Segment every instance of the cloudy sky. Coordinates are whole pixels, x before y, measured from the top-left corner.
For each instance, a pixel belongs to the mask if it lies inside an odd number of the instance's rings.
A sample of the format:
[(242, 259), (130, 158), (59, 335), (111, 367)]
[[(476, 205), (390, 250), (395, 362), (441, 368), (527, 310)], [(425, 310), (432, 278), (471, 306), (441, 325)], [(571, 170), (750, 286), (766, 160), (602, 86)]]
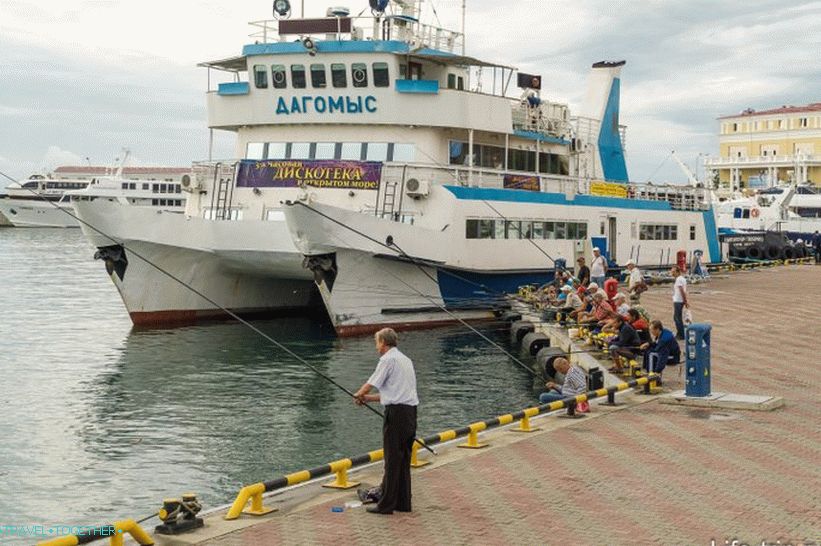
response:
[[(468, 53), (544, 76), (543, 96), (579, 107), (589, 66), (597, 60), (628, 60), (622, 76), (622, 123), (628, 124), (628, 168), (632, 180), (684, 181), (684, 176), (668, 158), (672, 149), (694, 169), (700, 155), (717, 153), (717, 116), (739, 112), (748, 106), (756, 109), (821, 101), (821, 1), (593, 0), (558, 1), (548, 0), (468, 0), (467, 35)], [(0, 170), (17, 178), (63, 164), (109, 164), (123, 147), (129, 147), (137, 164), (186, 165), (207, 155), (204, 97), (207, 72), (195, 63), (238, 54), (251, 31), (246, 22), (270, 18), (270, 1), (118, 0), (0, 0)], [(443, 25), (458, 28), (460, 0), (425, 0), (429, 22), (434, 22), (431, 3)], [(305, 0), (307, 15), (321, 15), (329, 5), (347, 5), (355, 13), (367, 5), (366, 0)], [(215, 157), (227, 157), (233, 154), (233, 137), (224, 133), (216, 141)]]

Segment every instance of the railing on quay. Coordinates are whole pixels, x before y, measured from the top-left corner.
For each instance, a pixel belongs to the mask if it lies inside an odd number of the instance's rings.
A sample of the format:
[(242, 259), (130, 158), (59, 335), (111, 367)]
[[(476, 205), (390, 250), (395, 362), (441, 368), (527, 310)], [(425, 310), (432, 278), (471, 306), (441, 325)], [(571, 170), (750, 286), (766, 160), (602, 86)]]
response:
[[(519, 427), (512, 430), (520, 432), (532, 432), (538, 429), (531, 427), (530, 419), (540, 414), (567, 408), (569, 415), (574, 415), (577, 404), (606, 396), (609, 403), (615, 403), (615, 393), (631, 388), (643, 386), (646, 393), (653, 393), (658, 376), (653, 374), (633, 379), (608, 387), (590, 391), (580, 395), (502, 415), (488, 420), (475, 422), (457, 429), (449, 430), (415, 441), (412, 450), (411, 466), (418, 467), (428, 463), (417, 458), (418, 452), (422, 444), (430, 446), (466, 437), (468, 441), (458, 447), (479, 448), (487, 446), (479, 442), (478, 434), (487, 430), (519, 422)], [(383, 450), (379, 449), (352, 458), (342, 459), (311, 469), (288, 474), (271, 480), (246, 486), (242, 488), (225, 516), (227, 520), (237, 519), (243, 513), (254, 515), (263, 515), (275, 510), (264, 506), (263, 494), (282, 489), (324, 476), (335, 475), (335, 481), (324, 485), (328, 487), (345, 489), (357, 486), (357, 482), (349, 482), (347, 474), (349, 470), (383, 460)]]

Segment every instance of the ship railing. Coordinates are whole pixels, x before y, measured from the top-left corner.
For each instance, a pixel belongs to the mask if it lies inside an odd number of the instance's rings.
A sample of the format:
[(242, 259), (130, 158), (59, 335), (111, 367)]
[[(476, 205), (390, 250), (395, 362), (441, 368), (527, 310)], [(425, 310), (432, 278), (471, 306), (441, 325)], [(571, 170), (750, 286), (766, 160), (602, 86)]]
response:
[[(319, 33), (341, 41), (346, 34), (350, 40), (397, 40), (407, 42), (413, 50), (424, 47), (457, 54), (464, 54), (464, 37), (462, 33), (433, 25), (425, 24), (403, 16), (384, 16), (379, 20), (379, 24), (374, 24), (378, 21), (373, 16), (356, 16), (346, 18), (351, 20), (351, 32), (327, 33)], [(249, 36), (253, 41), (261, 43), (269, 43), (292, 40), (293, 36), (289, 35), (279, 35), (279, 20), (259, 20), (248, 23), (255, 29)]]
[(537, 106), (530, 106), (526, 100), (513, 100), (511, 104), (512, 124), (514, 130), (537, 132), (542, 134), (559, 138), (566, 136), (570, 133), (570, 126), (567, 105), (545, 101)]
[[(673, 210), (709, 210), (711, 202), (709, 189), (689, 186), (642, 184), (633, 183), (625, 184), (617, 183), (601, 186), (601, 181), (558, 174), (517, 171), (494, 169), (477, 166), (472, 167), (461, 165), (444, 166), (432, 164), (408, 164), (386, 163), (382, 173), (382, 186), (395, 183), (398, 189), (397, 198), (399, 210), (406, 211), (398, 200), (403, 199), (406, 181), (412, 178), (425, 181), (432, 185), (438, 184), (500, 189), (512, 187), (512, 183), (524, 184), (531, 183), (541, 192), (564, 194), (567, 199), (573, 199), (575, 195), (601, 195), (634, 199), (669, 202)], [(606, 193), (609, 189), (612, 193)]]
[[(601, 124), (600, 120), (581, 116), (574, 116), (570, 118), (570, 125), (572, 129), (573, 137), (584, 143), (597, 145), (599, 138)], [(619, 134), (623, 152), (626, 151), (626, 137), (627, 127), (624, 125), (619, 125)]]

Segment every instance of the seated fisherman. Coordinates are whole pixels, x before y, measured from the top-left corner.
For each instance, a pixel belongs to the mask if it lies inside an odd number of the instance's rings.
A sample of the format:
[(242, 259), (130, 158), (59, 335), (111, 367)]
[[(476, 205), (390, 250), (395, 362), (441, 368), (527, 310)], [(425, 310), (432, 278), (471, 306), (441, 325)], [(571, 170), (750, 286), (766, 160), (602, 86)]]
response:
[(566, 358), (560, 357), (555, 359), (553, 365), (556, 371), (560, 373), (564, 376), (564, 381), (562, 385), (549, 381), (545, 385), (549, 390), (540, 394), (539, 400), (541, 404), (545, 404), (586, 393), (587, 389), (587, 378), (584, 370), (577, 365), (571, 365)]
[(639, 337), (635, 330), (621, 315), (617, 315), (615, 319), (618, 326), (618, 334), (616, 339), (612, 340), (609, 347), (609, 351), (614, 363), (613, 367), (608, 370), (612, 373), (620, 373), (624, 368), (621, 363), (621, 357), (629, 360), (635, 358), (636, 352), (639, 347), (640, 343)]
[(608, 301), (604, 292), (600, 290), (593, 294), (592, 311), (579, 313), (577, 319), (579, 323), (597, 324), (608, 319), (613, 311), (612, 307)]
[(643, 368), (648, 372), (660, 374), (667, 365), (674, 365), (680, 363), (681, 351), (675, 336), (670, 330), (664, 328), (660, 320), (653, 320), (650, 325), (651, 342), (642, 344), (641, 348), (645, 351), (644, 356)]
[(618, 314), (624, 317), (626, 316), (630, 307), (627, 303), (627, 296), (623, 293), (619, 292), (613, 299), (613, 303)]
[(566, 294), (564, 305), (561, 310), (562, 313), (574, 318), (579, 312), (582, 309), (583, 303), (581, 299), (571, 286), (566, 285), (561, 288), (562, 293)]

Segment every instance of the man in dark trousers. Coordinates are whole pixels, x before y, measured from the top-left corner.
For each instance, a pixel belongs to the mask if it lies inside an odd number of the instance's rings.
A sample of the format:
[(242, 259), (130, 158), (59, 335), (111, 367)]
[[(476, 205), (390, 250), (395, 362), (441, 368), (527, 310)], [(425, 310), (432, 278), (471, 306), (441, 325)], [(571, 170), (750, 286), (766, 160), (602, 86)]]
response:
[(821, 235), (817, 229), (813, 234), (812, 241), (812, 246), (814, 250), (815, 258), (815, 263), (817, 264), (821, 263)]
[[(392, 514), (394, 510), (404, 512), (411, 512), (411, 483), (410, 468), (411, 452), (416, 433), (418, 399), (416, 389), (416, 378), (412, 361), (397, 349), (397, 336), (394, 330), (386, 327), (375, 334), (376, 348), (381, 357), (374, 372), (368, 380), (354, 395), (356, 405), (362, 405), (368, 402), (381, 402), (385, 409), (383, 431), (384, 472), (381, 497), (376, 506), (368, 508), (368, 512), (382, 514)], [(379, 393), (369, 394), (374, 387)]]

